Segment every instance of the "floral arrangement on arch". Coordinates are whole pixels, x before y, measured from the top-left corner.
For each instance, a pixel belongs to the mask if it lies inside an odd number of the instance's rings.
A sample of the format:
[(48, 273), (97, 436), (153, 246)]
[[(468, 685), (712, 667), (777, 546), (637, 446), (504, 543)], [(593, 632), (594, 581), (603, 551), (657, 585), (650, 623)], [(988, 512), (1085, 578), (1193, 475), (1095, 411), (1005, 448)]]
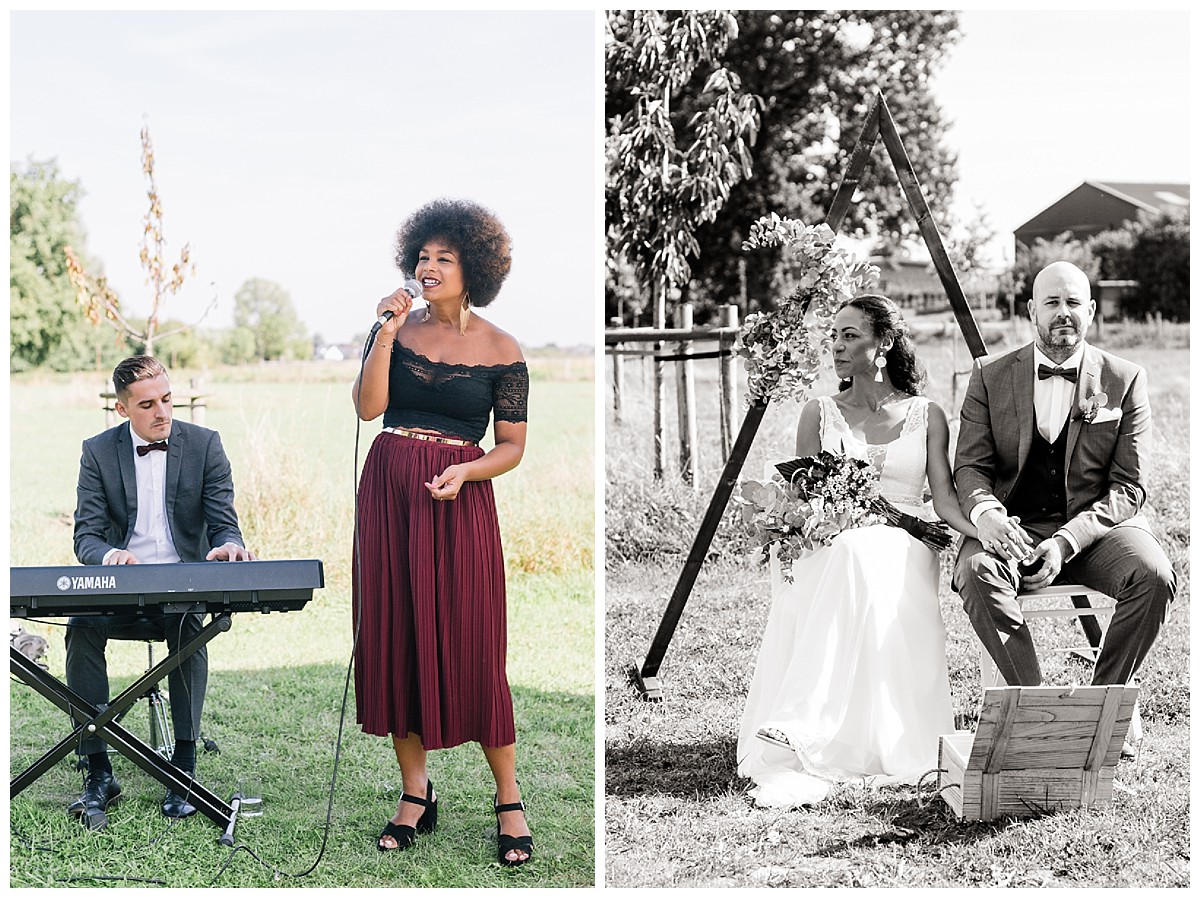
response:
[(736, 352), (746, 360), (749, 402), (764, 402), (770, 399), (806, 399), (820, 372), (822, 355), (830, 350), (832, 322), (840, 306), (876, 281), (879, 269), (834, 246), (836, 235), (827, 224), (811, 226), (773, 213), (754, 222), (742, 250), (779, 246), (789, 247), (800, 264), (800, 280), (795, 290), (772, 311), (749, 314), (740, 329)]

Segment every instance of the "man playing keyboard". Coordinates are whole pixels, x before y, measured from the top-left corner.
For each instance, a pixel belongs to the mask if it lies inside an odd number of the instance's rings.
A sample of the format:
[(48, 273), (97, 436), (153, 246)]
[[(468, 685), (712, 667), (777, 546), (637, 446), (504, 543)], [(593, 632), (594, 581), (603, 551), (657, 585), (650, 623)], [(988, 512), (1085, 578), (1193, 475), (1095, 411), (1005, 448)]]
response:
[[(254, 560), (254, 555), (245, 548), (235, 510), (231, 468), (217, 432), (173, 419), (171, 389), (166, 369), (150, 356), (134, 356), (119, 363), (113, 373), (117, 413), (129, 420), (85, 441), (82, 446), (73, 542), (77, 559), (84, 565)], [(66, 677), (69, 687), (94, 705), (103, 706), (110, 700), (105, 649), (108, 639), (164, 639), (172, 653), (196, 635), (203, 626), (203, 614), (144, 613), (70, 618), (66, 632)], [(207, 682), (207, 650), (203, 647), (168, 675), (175, 746), (172, 763), (188, 774), (194, 774), (201, 713)], [(107, 811), (121, 793), (102, 739), (82, 739), (77, 751), (88, 760), (83, 795), (67, 808), (93, 830), (107, 825)], [(161, 806), (164, 817), (188, 817), (197, 810), (184, 796), (169, 790)]]

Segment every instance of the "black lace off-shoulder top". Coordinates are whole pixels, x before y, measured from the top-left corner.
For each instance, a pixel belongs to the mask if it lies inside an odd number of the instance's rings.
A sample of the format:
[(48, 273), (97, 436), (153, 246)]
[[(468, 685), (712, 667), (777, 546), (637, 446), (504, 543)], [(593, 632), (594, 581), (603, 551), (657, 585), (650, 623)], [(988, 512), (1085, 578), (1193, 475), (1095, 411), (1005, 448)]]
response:
[(499, 365), (469, 365), (434, 361), (404, 346), (397, 341), (393, 345), (389, 374), (389, 403), (384, 415), (383, 426), (433, 430), (446, 435), (477, 442), (485, 435), (490, 414), (497, 421), (526, 422), (529, 381), (528, 370), (524, 361)]

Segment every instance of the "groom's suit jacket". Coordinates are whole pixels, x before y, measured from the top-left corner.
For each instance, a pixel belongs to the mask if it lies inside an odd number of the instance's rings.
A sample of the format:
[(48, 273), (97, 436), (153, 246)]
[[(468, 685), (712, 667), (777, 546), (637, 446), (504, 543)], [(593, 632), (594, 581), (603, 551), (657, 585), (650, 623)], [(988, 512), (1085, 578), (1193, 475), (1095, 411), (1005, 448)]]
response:
[[(216, 431), (174, 420), (169, 435), (165, 476), (167, 521), (177, 553), (183, 562), (203, 562), (209, 549), (230, 542), (244, 545), (234, 508), (234, 495), (231, 468)], [(74, 534), (75, 554), (82, 564), (100, 564), (109, 548), (127, 548), (137, 519), (137, 485), (130, 425), (127, 421), (83, 442), (78, 482)]]
[[(1144, 480), (1148, 469), (1151, 422), (1145, 370), (1134, 364), (1086, 344), (1080, 367), (1075, 396), (1066, 424), (1066, 528), (1083, 551), (1116, 525), (1131, 525), (1149, 529), (1140, 511), (1146, 499)], [(954, 474), (959, 501), (965, 515), (984, 500), (993, 499), (1006, 506), (1021, 487), (1021, 477), (1035, 432), (1033, 347), (1032, 343), (999, 357), (980, 359), (973, 371), (961, 411)]]

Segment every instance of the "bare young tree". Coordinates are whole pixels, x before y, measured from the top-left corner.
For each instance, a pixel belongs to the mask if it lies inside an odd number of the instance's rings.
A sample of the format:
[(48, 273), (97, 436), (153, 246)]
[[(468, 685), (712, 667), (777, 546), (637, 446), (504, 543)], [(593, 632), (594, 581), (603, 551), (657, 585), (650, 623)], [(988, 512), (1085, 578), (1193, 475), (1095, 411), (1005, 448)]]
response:
[(120, 307), (120, 300), (103, 275), (94, 276), (88, 272), (71, 247), (65, 247), (70, 281), (76, 291), (77, 301), (87, 318), (95, 325), (104, 319), (128, 339), (143, 344), (145, 354), (154, 355), (155, 341), (194, 328), (216, 304), (216, 295), (195, 323), (158, 333), (160, 314), (167, 298), (178, 292), (188, 274), (194, 274), (195, 269), (190, 260), (190, 244), (184, 244), (178, 261), (168, 269), (163, 258), (166, 243), (163, 232), (163, 211), (154, 176), (155, 157), (148, 127), (144, 124), (141, 131), (142, 167), (147, 180), (148, 210), (143, 220), (144, 229), (139, 257), (152, 290), (151, 306), (144, 327), (135, 326), (125, 316)]

